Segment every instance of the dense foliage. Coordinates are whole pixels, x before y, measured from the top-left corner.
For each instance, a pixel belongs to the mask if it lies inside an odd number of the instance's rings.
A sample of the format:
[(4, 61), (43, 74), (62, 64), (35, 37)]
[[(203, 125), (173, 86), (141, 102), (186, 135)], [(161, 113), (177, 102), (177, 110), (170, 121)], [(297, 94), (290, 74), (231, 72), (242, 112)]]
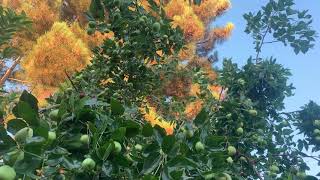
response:
[[(148, 6), (135, 0), (119, 0), (107, 1), (93, 0), (90, 7), (88, 29), (88, 34), (113, 32), (115, 36), (104, 40), (103, 44), (94, 49), (92, 62), (83, 70), (68, 78), (59, 91), (49, 98), (47, 107), (39, 108), (37, 99), (25, 90), (18, 99), (3, 92), (1, 97), (2, 111), (0, 119), (7, 118), (7, 122), (0, 125), (0, 159), (2, 160), (0, 168), (0, 179), (11, 180), (15, 178), (34, 179), (193, 179), (289, 179), (317, 179), (304, 173), (309, 168), (304, 161), (304, 157), (311, 157), (301, 151), (312, 146), (315, 152), (319, 150), (319, 122), (320, 107), (312, 102), (300, 111), (291, 113), (284, 112), (284, 98), (293, 95), (293, 86), (287, 82), (291, 72), (279, 64), (273, 58), (262, 60), (259, 55), (262, 45), (256, 49), (258, 55), (256, 59), (249, 58), (248, 63), (240, 68), (230, 60), (224, 60), (222, 68), (213, 77), (211, 68), (192, 62), (182, 67), (180, 52), (190, 43), (183, 28), (174, 25), (174, 21), (169, 20), (162, 2), (148, 0)], [(264, 26), (255, 27), (265, 18), (253, 18), (249, 15), (247, 32), (259, 33), (266, 30)], [(196, 9), (209, 1), (195, 1), (196, 4), (188, 4), (192, 9), (204, 22), (209, 21)], [(276, 12), (283, 4), (291, 9), (292, 4), (290, 0), (269, 1)], [(296, 142), (294, 138), (296, 130), (304, 133), (307, 138)], [(292, 32), (297, 37), (302, 31), (311, 32), (309, 25), (300, 30)], [(196, 112), (194, 116), (188, 116), (189, 112), (188, 108)], [(308, 47), (312, 44), (313, 33), (308, 40)], [(302, 42), (295, 42), (300, 46)], [(263, 44), (264, 40), (257, 42)]]

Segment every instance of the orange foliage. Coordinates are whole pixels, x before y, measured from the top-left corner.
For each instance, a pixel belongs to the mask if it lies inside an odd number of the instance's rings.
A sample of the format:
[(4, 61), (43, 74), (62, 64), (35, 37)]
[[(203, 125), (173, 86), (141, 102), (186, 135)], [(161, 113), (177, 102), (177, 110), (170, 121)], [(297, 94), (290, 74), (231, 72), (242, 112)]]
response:
[(168, 135), (173, 134), (175, 126), (175, 124), (169, 122), (164, 119), (164, 118), (157, 114), (157, 112), (155, 108), (147, 104), (145, 108), (140, 108), (140, 111), (145, 119), (146, 120), (151, 123), (152, 126), (158, 125), (163, 128), (164, 128), (166, 132)]
[(86, 45), (82, 40), (77, 38), (72, 32), (65, 22), (57, 22), (53, 25), (51, 30), (42, 36), (38, 38), (36, 45), (34, 46), (32, 50), (25, 59), (22, 65), (24, 72), (23, 76), (27, 77), (27, 80), (31, 82), (33, 86), (37, 89), (37, 86), (52, 87), (56, 87), (65, 80), (65, 72), (71, 73), (77, 70), (81, 70), (83, 68), (89, 63), (90, 57), (90, 52)]
[(231, 34), (231, 33), (234, 28), (234, 24), (229, 22), (225, 27), (220, 27), (212, 29), (206, 36), (205, 39), (206, 39), (202, 47), (207, 51), (211, 50), (217, 42), (221, 42), (222, 40), (226, 40)]
[(199, 5), (192, 5), (192, 7), (195, 13), (200, 19), (206, 23), (207, 23), (211, 20), (220, 15), (228, 9), (229, 9), (231, 4), (229, 0), (202, 0), (201, 4)]
[(54, 22), (59, 20), (59, 12), (55, 10), (51, 7), (48, 5), (47, 1), (43, 0), (26, 0), (20, 4), (22, 5), (17, 9), (19, 12), (24, 11), (27, 15), (27, 16), (31, 18), (33, 22), (33, 26), (34, 32), (40, 35), (44, 33), (48, 30), (50, 29)]

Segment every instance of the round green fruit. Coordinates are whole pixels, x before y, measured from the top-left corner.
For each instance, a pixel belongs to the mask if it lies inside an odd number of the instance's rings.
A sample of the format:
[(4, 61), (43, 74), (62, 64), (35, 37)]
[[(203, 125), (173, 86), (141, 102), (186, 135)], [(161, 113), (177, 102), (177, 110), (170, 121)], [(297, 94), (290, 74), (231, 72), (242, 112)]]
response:
[(213, 173), (209, 174), (204, 175), (204, 179), (207, 180), (213, 179), (215, 176), (215, 174)]
[(228, 152), (229, 157), (230, 156), (234, 156), (235, 155), (237, 151), (235, 147), (233, 146), (228, 146), (227, 150)]
[(183, 133), (184, 131), (184, 135), (188, 138), (192, 138), (194, 134), (192, 130), (184, 130)]
[(199, 141), (195, 144), (195, 148), (197, 152), (203, 151), (205, 148), (203, 143)]
[(224, 176), (226, 180), (232, 180), (231, 176), (229, 174), (225, 173), (223, 173)]
[(16, 141), (21, 143), (26, 141), (28, 139), (33, 137), (33, 129), (28, 127), (24, 127), (26, 128), (23, 128), (16, 133), (15, 135), (15, 139)]
[(236, 132), (238, 135), (242, 135), (243, 133), (243, 128), (239, 127), (236, 131)]
[(257, 114), (258, 114), (256, 110), (252, 109), (250, 111), (249, 109), (249, 114), (253, 116), (257, 116)]
[(316, 136), (315, 139), (316, 142), (320, 144), (320, 136)]
[(115, 147), (114, 152), (116, 153), (120, 153), (122, 149), (121, 144), (119, 142), (115, 141), (114, 140), (114, 145)]
[(246, 162), (247, 162), (247, 159), (245, 157), (241, 156), (240, 159), (241, 161)]
[(232, 114), (230, 113), (226, 115), (227, 120), (228, 119), (231, 119), (232, 118)]
[(89, 35), (93, 35), (95, 33), (95, 29), (92, 28), (88, 28), (87, 31), (88, 36)]
[(273, 165), (269, 167), (269, 169), (271, 172), (278, 173), (280, 171), (278, 167), (279, 166)]
[(94, 160), (90, 158), (86, 158), (82, 163), (82, 168), (87, 169), (85, 170), (90, 170), (94, 169), (96, 164)]
[(84, 144), (89, 144), (89, 136), (85, 134), (86, 135), (82, 135), (80, 138), (81, 143)]
[(320, 135), (320, 129), (314, 129), (313, 133), (315, 134), (313, 135)]
[(48, 133), (48, 140), (51, 141), (52, 141), (56, 140), (56, 132), (51, 131), (49, 132)]
[(297, 175), (298, 178), (303, 179), (306, 177), (306, 173), (304, 172), (298, 172)]
[(155, 22), (152, 27), (152, 30), (155, 32), (159, 32), (161, 27), (160, 23), (156, 22)]
[(142, 145), (138, 144), (135, 145), (135, 150), (137, 151), (141, 151), (143, 149)]
[(313, 124), (315, 124), (313, 125), (320, 128), (320, 120), (314, 120)]
[(57, 109), (54, 110), (49, 113), (49, 116), (52, 121), (53, 120), (57, 120), (58, 118), (59, 110)]
[(141, 17), (140, 19), (139, 17), (139, 24), (144, 25), (145, 23), (145, 19)]
[(288, 121), (282, 121), (281, 125), (282, 124), (284, 126), (288, 126), (289, 125)]
[(95, 28), (96, 26), (96, 22), (94, 21), (90, 21), (88, 24), (90, 28)]
[(229, 157), (225, 160), (230, 164), (234, 163), (233, 162), (233, 161), (232, 157)]
[(3, 180), (14, 180), (16, 176), (16, 174), (15, 170), (11, 167), (7, 165), (4, 165), (0, 167), (0, 179)]

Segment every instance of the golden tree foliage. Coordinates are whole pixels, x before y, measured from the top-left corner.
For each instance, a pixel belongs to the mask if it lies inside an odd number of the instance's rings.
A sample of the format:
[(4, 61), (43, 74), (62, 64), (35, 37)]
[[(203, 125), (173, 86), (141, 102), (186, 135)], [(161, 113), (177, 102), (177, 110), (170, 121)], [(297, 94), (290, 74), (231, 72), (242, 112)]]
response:
[(18, 12), (24, 11), (27, 15), (27, 16), (31, 18), (33, 22), (33, 26), (34, 32), (38, 35), (40, 35), (44, 33), (48, 30), (50, 29), (54, 22), (59, 20), (59, 12), (57, 12), (54, 8), (49, 6), (47, 0), (25, 0), (23, 1), (21, 0), (21, 5), (17, 9)]
[(231, 4), (229, 0), (202, 0), (201, 4), (199, 5), (192, 5), (192, 7), (196, 15), (205, 23), (209, 23), (209, 21), (220, 15), (228, 9), (230, 8)]
[(158, 114), (156, 109), (148, 104), (144, 107), (140, 108), (140, 111), (145, 119), (146, 120), (151, 123), (152, 126), (158, 125), (163, 128), (164, 128), (166, 132), (168, 135), (173, 134), (175, 126), (175, 124), (173, 124), (167, 121), (161, 116)]
[(32, 51), (27, 55), (22, 64), (22, 68), (24, 69), (24, 75), (34, 88), (42, 87), (39, 89), (47, 88), (56, 87), (65, 80), (65, 72), (71, 73), (75, 71), (78, 71), (85, 67), (89, 62), (91, 53), (86, 44), (74, 34), (65, 22), (55, 22), (52, 27), (50, 31), (46, 33), (42, 36), (38, 38), (37, 43), (33, 47)]
[[(179, 54), (179, 58), (183, 61), (187, 61), (187, 66), (183, 66), (179, 66), (179, 71), (183, 71), (182, 67), (183, 67), (186, 72), (196, 67), (201, 68), (207, 75), (210, 80), (215, 80), (217, 76), (212, 67), (212, 66), (207, 57), (200, 57), (197, 53), (197, 49), (200, 48), (207, 55), (210, 50), (215, 47), (215, 44), (224, 41), (230, 36), (234, 26), (232, 23), (227, 23), (226, 27), (221, 27), (209, 28), (210, 21), (213, 20), (225, 12), (231, 5), (230, 0), (203, 0), (200, 5), (190, 4), (189, 1), (183, 0), (170, 0), (168, 1), (162, 1), (165, 12), (168, 17), (173, 20), (173, 25), (181, 28), (187, 41), (186, 49), (183, 49)], [(188, 120), (192, 120), (201, 110), (203, 103), (198, 97), (201, 91), (199, 84), (192, 83), (191, 78), (187, 76), (183, 76), (183, 72), (182, 75), (167, 79), (164, 79), (164, 95), (178, 98), (182, 101), (186, 101), (186, 105), (184, 115)], [(213, 97), (219, 100), (223, 99), (223, 90), (218, 86), (213, 85), (206, 87), (211, 93)], [(185, 100), (189, 97), (196, 97), (196, 99), (190, 102)], [(142, 4), (146, 7), (148, 7), (147, 0), (142, 0)], [(149, 100), (149, 104), (154, 105)], [(156, 2), (160, 5), (159, 1)], [(173, 115), (175, 112), (171, 112)]]

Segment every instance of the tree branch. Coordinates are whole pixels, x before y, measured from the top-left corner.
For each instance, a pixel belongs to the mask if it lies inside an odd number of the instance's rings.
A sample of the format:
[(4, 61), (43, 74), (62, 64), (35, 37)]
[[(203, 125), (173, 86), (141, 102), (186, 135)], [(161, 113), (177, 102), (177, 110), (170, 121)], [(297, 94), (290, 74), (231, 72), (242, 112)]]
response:
[(18, 57), (14, 62), (12, 66), (8, 69), (7, 70), (3, 76), (1, 77), (0, 82), (0, 86), (4, 86), (3, 85), (8, 78), (9, 78), (16, 66), (20, 63), (21, 57)]

